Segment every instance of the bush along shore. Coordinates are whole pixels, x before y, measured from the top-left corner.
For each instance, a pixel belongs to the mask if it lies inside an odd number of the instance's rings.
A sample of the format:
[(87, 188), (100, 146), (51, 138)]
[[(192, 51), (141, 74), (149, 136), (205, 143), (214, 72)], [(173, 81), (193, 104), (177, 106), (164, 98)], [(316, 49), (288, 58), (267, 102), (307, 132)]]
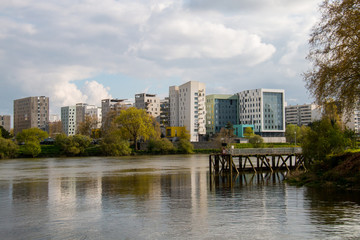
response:
[(292, 173), (287, 177), (286, 182), (292, 185), (301, 186), (317, 187), (328, 188), (337, 188), (351, 190), (360, 190), (360, 152), (347, 152), (341, 154), (328, 156), (325, 160), (321, 161), (314, 162), (310, 167), (309, 171), (296, 172)]

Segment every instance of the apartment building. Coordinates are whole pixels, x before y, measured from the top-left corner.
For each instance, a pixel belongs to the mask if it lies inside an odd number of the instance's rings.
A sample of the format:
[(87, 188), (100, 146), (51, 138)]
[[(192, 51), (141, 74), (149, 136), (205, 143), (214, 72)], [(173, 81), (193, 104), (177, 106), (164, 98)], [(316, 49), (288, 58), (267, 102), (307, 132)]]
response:
[(170, 108), (169, 97), (165, 97), (164, 99), (160, 100), (160, 126), (163, 130), (164, 129), (169, 126), (170, 120)]
[(321, 109), (315, 104), (303, 104), (305, 105), (300, 105), (286, 106), (285, 109), (285, 114), (286, 124), (292, 124), (300, 126), (303, 125), (307, 125), (316, 120), (320, 120), (322, 114), (321, 113)]
[(133, 106), (132, 104), (127, 101), (127, 99), (103, 99), (101, 103), (101, 111), (102, 121), (102, 125), (104, 125), (106, 121), (108, 113), (115, 110), (116, 114), (119, 114), (121, 110), (129, 108)]
[(24, 129), (33, 128), (38, 128), (48, 132), (49, 114), (49, 98), (44, 96), (38, 96), (34, 97), (30, 97), (14, 100), (14, 136), (20, 132)]
[(344, 116), (342, 117), (342, 121), (345, 122), (346, 127), (355, 131), (355, 133), (359, 134), (360, 132), (360, 110), (356, 109), (357, 110), (354, 110), (350, 117), (347, 120), (346, 116)]
[(71, 136), (76, 134), (77, 129), (76, 118), (76, 106), (64, 106), (66, 107), (61, 107), (61, 116), (62, 130), (67, 136)]
[(90, 105), (86, 103), (80, 103), (76, 104), (76, 124), (78, 129), (79, 124), (85, 121), (85, 117), (88, 116), (89, 116), (95, 120), (96, 120), (97, 124), (97, 127), (95, 128), (99, 128), (101, 127), (102, 117), (102, 111), (101, 107), (98, 107), (94, 105)]
[(228, 122), (234, 125), (238, 124), (238, 96), (236, 95), (214, 94), (206, 96), (206, 133), (210, 136), (220, 132), (221, 128), (224, 128)]
[[(237, 93), (239, 101), (238, 103), (239, 123), (244, 125), (247, 124), (254, 125), (254, 132), (262, 136), (265, 141), (283, 141), (286, 139), (283, 139), (285, 131), (285, 91), (281, 89), (264, 89), (260, 89), (248, 90)], [(275, 137), (282, 138), (280, 139), (275, 139)], [(272, 139), (266, 139), (264, 138), (274, 138)]]
[(6, 131), (10, 132), (11, 126), (11, 122), (10, 115), (0, 115), (0, 126), (2, 126)]
[(205, 103), (205, 84), (195, 81), (191, 81), (179, 86), (170, 86), (169, 89), (170, 115), (170, 127), (186, 127), (186, 129), (190, 134), (190, 140), (195, 142), (199, 140), (201, 136), (206, 134), (205, 119), (206, 114)]
[(158, 95), (154, 94), (141, 93), (135, 95), (135, 107), (141, 109), (145, 109), (147, 113), (155, 118), (159, 121), (161, 120), (159, 119), (160, 113), (160, 99), (156, 96)]

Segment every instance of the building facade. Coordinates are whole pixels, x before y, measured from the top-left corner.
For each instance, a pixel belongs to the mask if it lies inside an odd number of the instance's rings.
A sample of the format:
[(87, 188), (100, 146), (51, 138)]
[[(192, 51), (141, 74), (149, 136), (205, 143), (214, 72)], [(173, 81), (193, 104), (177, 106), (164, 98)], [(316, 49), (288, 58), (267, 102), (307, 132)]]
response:
[(77, 129), (76, 118), (76, 106), (64, 106), (66, 107), (61, 107), (61, 116), (62, 130), (67, 136), (71, 136), (76, 134)]
[(108, 115), (108, 113), (112, 111), (116, 112), (116, 114), (119, 114), (121, 110), (129, 108), (133, 106), (132, 104), (127, 101), (127, 99), (103, 99), (101, 103), (101, 107), (102, 125), (103, 125), (109, 121), (107, 121)]
[(342, 118), (343, 122), (345, 122), (346, 127), (355, 131), (355, 133), (359, 134), (360, 132), (360, 110), (357, 109), (353, 111), (353, 112), (348, 119), (344, 116)]
[(48, 131), (49, 115), (49, 98), (44, 96), (39, 96), (35, 97), (30, 97), (14, 100), (14, 136), (20, 132), (24, 129), (33, 128), (38, 128), (45, 131)]
[(206, 133), (210, 136), (220, 132), (221, 128), (224, 128), (228, 122), (234, 125), (238, 124), (238, 95), (226, 95), (214, 94), (206, 96)]
[(316, 120), (320, 120), (321, 116), (321, 110), (317, 105), (313, 104), (305, 104), (303, 105), (286, 106), (285, 109), (285, 114), (286, 124), (292, 124), (300, 126), (303, 125), (307, 125)]
[(139, 109), (145, 109), (147, 113), (155, 118), (159, 121), (160, 111), (160, 99), (154, 94), (140, 93), (142, 94), (136, 94), (135, 97), (135, 107)]
[(259, 135), (263, 137), (267, 137), (271, 138), (278, 137), (284, 137), (285, 129), (285, 91), (281, 89), (256, 89), (252, 90), (248, 90), (237, 93), (239, 102), (238, 106), (239, 120), (239, 124), (245, 124), (254, 125), (254, 132)]
[(205, 84), (195, 81), (191, 81), (179, 86), (173, 86), (169, 87), (170, 118), (170, 127), (186, 127), (186, 129), (190, 135), (190, 140), (195, 142), (199, 141), (200, 137), (206, 134), (205, 119), (206, 114), (205, 101)]
[(2, 126), (6, 131), (10, 132), (11, 128), (11, 119), (10, 115), (0, 115), (0, 126)]
[(95, 122), (96, 120), (96, 128), (101, 128), (102, 116), (102, 111), (101, 107), (98, 107), (94, 105), (89, 105), (86, 103), (80, 103), (76, 104), (76, 125), (78, 129), (79, 125), (79, 124), (85, 121), (86, 116), (90, 116)]

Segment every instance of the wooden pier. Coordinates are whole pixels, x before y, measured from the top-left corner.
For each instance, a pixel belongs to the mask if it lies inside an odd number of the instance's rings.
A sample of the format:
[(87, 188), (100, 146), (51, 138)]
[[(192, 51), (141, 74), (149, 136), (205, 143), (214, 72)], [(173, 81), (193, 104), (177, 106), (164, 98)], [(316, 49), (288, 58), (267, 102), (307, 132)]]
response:
[(306, 170), (301, 148), (295, 147), (297, 148), (263, 148), (259, 149), (255, 148), (247, 149), (231, 149), (223, 153), (218, 153), (209, 155), (209, 166), (210, 174), (219, 174), (223, 173), (238, 174), (241, 172), (250, 171), (256, 172), (261, 171), (269, 171), (273, 172), (277, 170), (285, 170), (289, 172), (294, 169), (302, 168)]

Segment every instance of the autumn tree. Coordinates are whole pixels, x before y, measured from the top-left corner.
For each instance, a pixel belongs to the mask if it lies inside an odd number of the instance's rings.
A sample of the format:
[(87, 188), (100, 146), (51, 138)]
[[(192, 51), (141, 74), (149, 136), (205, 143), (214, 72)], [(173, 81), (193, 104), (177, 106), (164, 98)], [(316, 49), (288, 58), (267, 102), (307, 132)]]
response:
[(152, 137), (156, 137), (157, 132), (155, 130), (152, 117), (146, 113), (145, 109), (139, 109), (132, 107), (121, 111), (119, 116), (116, 117), (114, 121), (115, 125), (120, 131), (124, 139), (128, 139), (132, 140), (135, 145), (135, 150), (139, 150), (138, 149), (137, 143), (139, 139), (146, 140)]
[(86, 115), (84, 121), (79, 124), (78, 129), (78, 134), (91, 137), (90, 136), (92, 135), (92, 130), (97, 128), (97, 126), (98, 122), (97, 117), (93, 117), (93, 116)]
[(360, 16), (360, 0), (325, 0), (320, 7), (322, 16), (319, 22), (314, 27), (309, 41), (310, 45), (310, 50), (307, 57), (312, 63), (313, 68), (304, 74), (307, 88), (316, 99), (319, 105), (324, 105), (322, 104), (330, 99), (336, 100), (343, 111), (348, 114), (355, 108), (359, 102), (360, 94)]
[(61, 134), (62, 132), (62, 122), (60, 121), (56, 121), (54, 122), (50, 122), (49, 125), (49, 135), (50, 137), (55, 138), (55, 137), (57, 134)]

